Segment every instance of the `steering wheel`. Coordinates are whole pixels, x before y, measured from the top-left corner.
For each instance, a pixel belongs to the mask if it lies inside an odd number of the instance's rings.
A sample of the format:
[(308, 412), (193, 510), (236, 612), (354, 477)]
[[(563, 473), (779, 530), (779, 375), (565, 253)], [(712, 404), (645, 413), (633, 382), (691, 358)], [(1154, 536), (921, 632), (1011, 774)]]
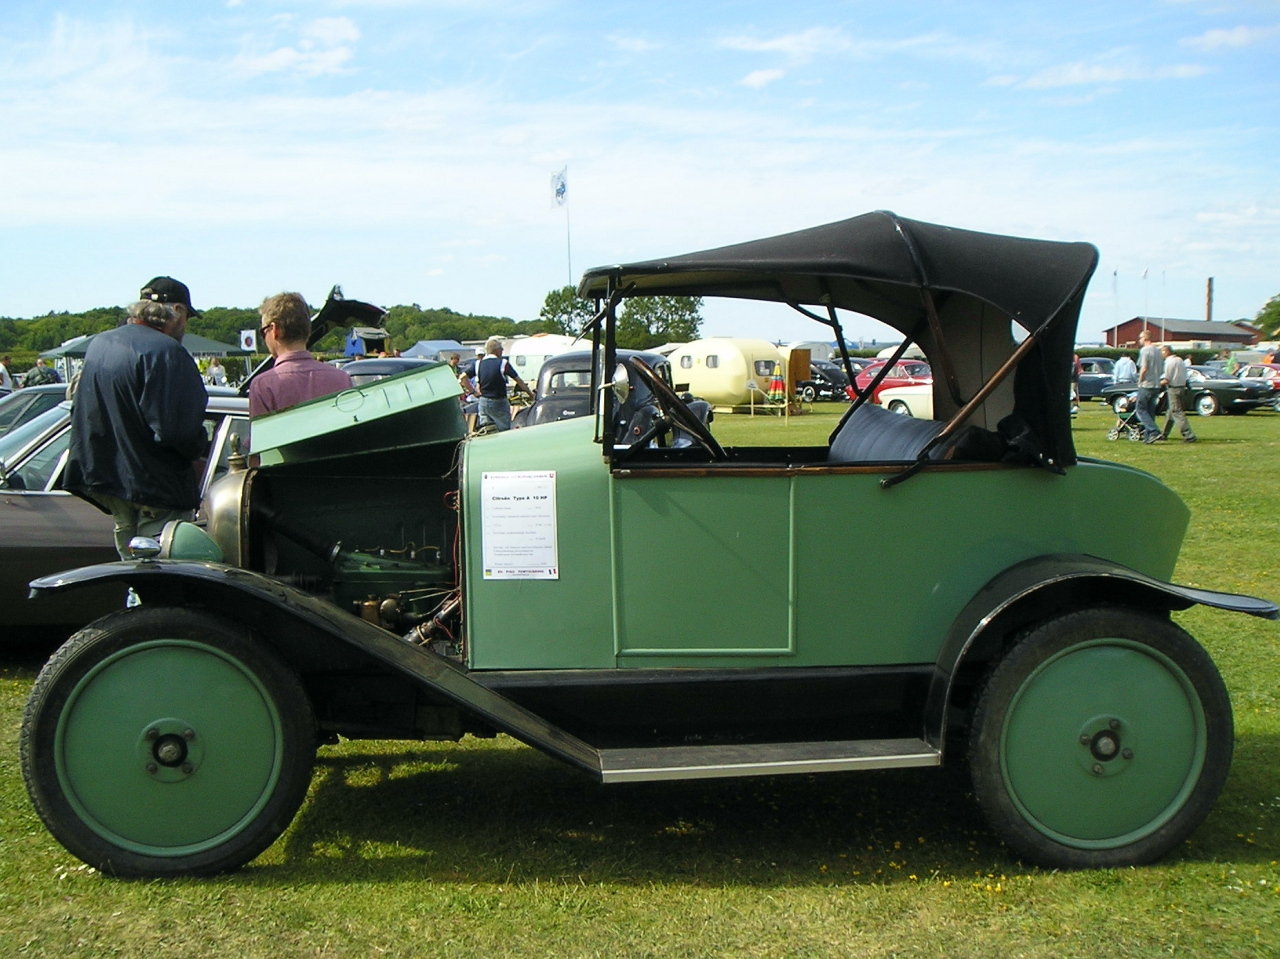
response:
[(708, 426), (692, 413), (670, 386), (639, 358), (633, 356), (623, 360), (646, 385), (656, 398), (664, 416), (692, 436), (716, 460), (728, 459), (726, 452), (713, 435)]

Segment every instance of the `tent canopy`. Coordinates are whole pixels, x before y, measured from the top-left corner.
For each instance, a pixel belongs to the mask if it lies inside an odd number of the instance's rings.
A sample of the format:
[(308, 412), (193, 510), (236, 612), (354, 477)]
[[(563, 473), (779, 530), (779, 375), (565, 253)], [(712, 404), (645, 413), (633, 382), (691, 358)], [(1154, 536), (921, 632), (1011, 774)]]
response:
[[(191, 333), (186, 333), (181, 344), (194, 356), (241, 356), (250, 355), (250, 351)], [(96, 334), (89, 334), (73, 338), (50, 350), (40, 353), (41, 357), (48, 359), (73, 358), (83, 358), (87, 352), (88, 346)]]
[(400, 355), (406, 357), (422, 357), (433, 359), (448, 353), (455, 353), (461, 356), (470, 356), (472, 352), (456, 340), (446, 339), (439, 340), (420, 340), (408, 349), (402, 351)]

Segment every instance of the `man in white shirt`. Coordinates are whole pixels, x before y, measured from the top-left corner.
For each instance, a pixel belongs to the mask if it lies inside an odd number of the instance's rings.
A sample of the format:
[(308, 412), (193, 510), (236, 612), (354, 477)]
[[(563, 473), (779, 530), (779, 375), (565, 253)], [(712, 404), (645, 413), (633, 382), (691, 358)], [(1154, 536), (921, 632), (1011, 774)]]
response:
[(1187, 366), (1173, 352), (1169, 345), (1161, 345), (1160, 352), (1165, 361), (1161, 382), (1166, 391), (1167, 401), (1167, 416), (1162, 435), (1167, 438), (1171, 432), (1172, 426), (1176, 423), (1185, 442), (1195, 442), (1197, 438), (1190, 426), (1185, 411), (1185, 403), (1188, 380)]
[(1137, 366), (1133, 358), (1126, 354), (1120, 357), (1116, 362), (1114, 369), (1114, 383), (1119, 384), (1129, 382), (1136, 382), (1137, 378)]

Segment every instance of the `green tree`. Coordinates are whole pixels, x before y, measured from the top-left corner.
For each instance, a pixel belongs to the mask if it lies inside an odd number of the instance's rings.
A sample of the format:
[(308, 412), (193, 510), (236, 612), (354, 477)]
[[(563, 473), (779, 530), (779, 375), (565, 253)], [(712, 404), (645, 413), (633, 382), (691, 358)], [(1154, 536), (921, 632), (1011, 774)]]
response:
[(700, 333), (702, 297), (655, 296), (627, 299), (617, 326), (617, 346), (626, 348), (646, 349), (668, 342), (687, 342), (699, 338)]
[(219, 307), (211, 307), (203, 310), (202, 315), (191, 319), (188, 325), (189, 332), (226, 344), (238, 344), (240, 331), (257, 328), (260, 324), (260, 315), (256, 309)]
[(582, 331), (595, 312), (591, 301), (578, 296), (574, 287), (564, 286), (547, 294), (539, 314), (539, 319), (544, 325), (544, 332), (548, 332), (571, 335)]
[(1255, 322), (1266, 338), (1274, 338), (1280, 336), (1280, 294), (1276, 294), (1264, 305), (1255, 318)]

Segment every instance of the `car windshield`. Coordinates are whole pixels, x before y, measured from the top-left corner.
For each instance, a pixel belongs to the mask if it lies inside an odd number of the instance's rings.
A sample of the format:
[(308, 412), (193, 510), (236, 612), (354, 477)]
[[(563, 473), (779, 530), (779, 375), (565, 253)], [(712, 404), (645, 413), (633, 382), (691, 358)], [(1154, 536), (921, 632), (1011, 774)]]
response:
[(568, 370), (557, 372), (548, 378), (545, 392), (549, 395), (567, 392), (579, 392), (590, 388), (591, 372), (587, 370)]
[(64, 389), (47, 390), (32, 388), (16, 391), (0, 398), (0, 433), (6, 432), (25, 421), (54, 406), (64, 398)]
[(69, 411), (69, 404), (62, 402), (58, 406), (43, 413), (6, 434), (0, 437), (0, 464), (11, 465), (15, 457), (35, 439), (67, 416)]

